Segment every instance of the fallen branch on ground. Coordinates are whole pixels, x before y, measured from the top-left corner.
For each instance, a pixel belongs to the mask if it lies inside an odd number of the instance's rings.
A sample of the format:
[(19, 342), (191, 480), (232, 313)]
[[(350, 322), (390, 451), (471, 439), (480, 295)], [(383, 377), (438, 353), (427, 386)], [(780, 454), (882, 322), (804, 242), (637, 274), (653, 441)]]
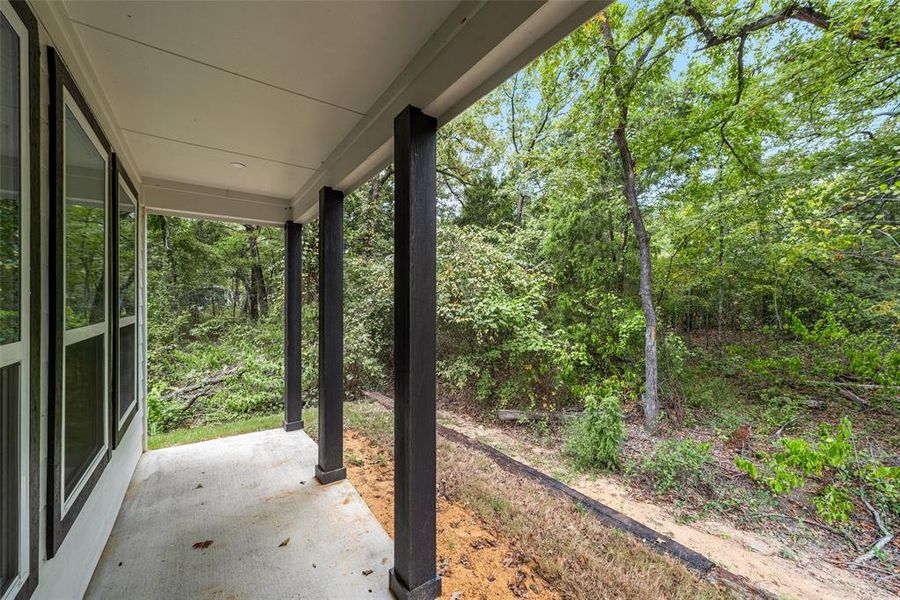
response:
[(776, 431), (774, 435), (776, 438), (780, 438), (785, 429), (794, 423), (798, 419), (800, 415), (798, 414), (792, 417), (786, 422)]
[(853, 402), (855, 402), (863, 406), (867, 407), (869, 406), (869, 402), (851, 391), (847, 389), (843, 388), (839, 388), (838, 393), (843, 397)]
[(876, 390), (885, 387), (891, 388), (891, 385), (885, 386), (878, 384), (868, 384), (849, 381), (834, 381), (812, 380), (807, 380), (800, 382), (809, 385), (813, 385), (833, 387), (854, 387), (862, 389), (871, 389)]
[(780, 518), (792, 520), (823, 530), (844, 539), (858, 552), (860, 548), (853, 538), (843, 531), (837, 530), (820, 523), (802, 518), (782, 513), (767, 513), (759, 516), (775, 518)]
[(850, 564), (851, 567), (855, 567), (872, 558), (893, 540), (894, 534), (890, 532), (884, 524), (878, 511), (864, 498), (862, 500), (867, 509), (872, 515), (877, 527), (883, 534), (883, 535), (867, 552), (853, 560)]
[(497, 418), (501, 421), (538, 421), (546, 419), (557, 421), (568, 421), (580, 417), (583, 413), (574, 411), (566, 412), (532, 411), (528, 411), (509, 409), (499, 409), (497, 412)]
[(162, 397), (162, 401), (169, 401), (176, 398), (188, 397), (188, 400), (181, 410), (184, 411), (190, 409), (197, 399), (207, 394), (212, 387), (242, 372), (243, 367), (238, 366), (223, 369), (223, 370), (200, 382), (176, 389)]

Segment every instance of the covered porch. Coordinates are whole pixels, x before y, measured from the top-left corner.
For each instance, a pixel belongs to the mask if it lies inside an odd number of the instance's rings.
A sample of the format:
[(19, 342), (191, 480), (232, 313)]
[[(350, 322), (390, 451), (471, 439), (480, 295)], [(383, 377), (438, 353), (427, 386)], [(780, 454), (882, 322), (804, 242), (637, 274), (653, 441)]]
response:
[[(14, 433), (22, 453), (15, 493), (21, 509), (12, 584), (0, 599), (238, 597), (349, 598), (394, 596), (427, 600), (442, 594), (436, 567), (436, 146), (438, 129), (607, 5), (607, 0), (308, 2), (1, 2), (11, 18), (20, 20), (22, 138), (16, 148), (31, 161), (20, 172), (31, 188), (22, 204), (23, 265), (27, 264), (18, 303), (26, 343), (16, 346), (16, 359), (26, 373), (15, 395), (23, 426)], [(147, 214), (159, 214), (281, 227), (284, 232), (284, 420), (283, 429), (147, 453)], [(388, 538), (346, 479), (343, 448), (343, 388), (344, 196), (392, 163), (394, 178), (394, 249), (395, 485), (394, 540)], [(318, 447), (303, 432), (301, 385), (301, 267), (303, 259), (319, 261)], [(318, 227), (318, 257), (302, 257), (302, 227)]]
[(390, 598), (385, 584), (392, 561), (392, 542), (348, 480), (324, 486), (315, 482), (316, 445), (306, 434), (270, 430), (148, 452), (140, 460), (116, 522), (86, 594), (86, 598), (183, 598), (216, 599), (267, 597), (278, 598)]

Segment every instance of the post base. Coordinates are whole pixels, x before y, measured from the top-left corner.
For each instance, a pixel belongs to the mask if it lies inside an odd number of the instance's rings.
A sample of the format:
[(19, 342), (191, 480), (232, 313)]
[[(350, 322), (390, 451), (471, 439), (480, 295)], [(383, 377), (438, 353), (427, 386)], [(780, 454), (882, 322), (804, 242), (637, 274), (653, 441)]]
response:
[(328, 471), (323, 470), (321, 466), (317, 465), (316, 464), (315, 475), (320, 484), (329, 484), (341, 480), (346, 479), (346, 468), (342, 467)]
[(284, 428), (286, 432), (297, 431), (304, 429), (304, 424), (302, 420), (297, 420), (299, 421), (294, 421), (290, 422), (284, 421)]
[(396, 573), (395, 569), (391, 568), (389, 572), (389, 588), (394, 597), (398, 600), (435, 600), (441, 596), (442, 589), (440, 576), (437, 575), (432, 579), (411, 590), (408, 589), (405, 584)]

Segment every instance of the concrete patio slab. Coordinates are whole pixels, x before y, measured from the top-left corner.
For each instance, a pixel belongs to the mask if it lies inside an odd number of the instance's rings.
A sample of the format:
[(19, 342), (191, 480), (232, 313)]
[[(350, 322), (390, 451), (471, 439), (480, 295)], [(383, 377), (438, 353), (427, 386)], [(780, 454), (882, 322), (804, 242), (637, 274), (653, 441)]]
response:
[[(392, 565), (392, 543), (365, 503), (347, 480), (322, 487), (314, 478), (318, 447), (305, 433), (271, 430), (149, 452), (141, 458), (112, 533), (93, 576), (85, 598), (174, 599), (223, 599), (275, 598), (330, 599), (388, 598), (388, 570)], [(194, 548), (196, 544), (210, 541), (207, 548)]]

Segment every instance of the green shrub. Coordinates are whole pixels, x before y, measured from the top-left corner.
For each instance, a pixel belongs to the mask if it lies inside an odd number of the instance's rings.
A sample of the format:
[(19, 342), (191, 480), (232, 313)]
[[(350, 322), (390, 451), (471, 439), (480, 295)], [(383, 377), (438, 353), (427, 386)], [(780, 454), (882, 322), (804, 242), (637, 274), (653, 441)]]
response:
[(652, 483), (656, 493), (663, 494), (677, 487), (683, 488), (700, 486), (706, 479), (703, 471), (704, 467), (712, 462), (712, 457), (709, 443), (702, 443), (689, 439), (682, 440), (665, 440), (656, 447), (650, 456), (644, 459), (637, 468), (639, 474), (645, 479)]
[(814, 499), (817, 514), (825, 521), (829, 523), (846, 523), (849, 519), (853, 506), (850, 495), (844, 488), (838, 485), (827, 485)]
[(584, 415), (570, 425), (565, 438), (566, 451), (573, 457), (576, 467), (580, 469), (614, 469), (620, 466), (621, 448), (625, 438), (625, 427), (618, 396), (608, 395), (598, 402), (593, 394), (586, 398)]
[(821, 478), (828, 471), (842, 471), (847, 467), (853, 454), (852, 433), (852, 422), (845, 416), (840, 422), (836, 431), (827, 424), (821, 424), (819, 434), (820, 438), (818, 442), (809, 442), (800, 438), (785, 437), (781, 439), (782, 449), (769, 459), (762, 470), (749, 461), (738, 457), (735, 462), (739, 468), (756, 480), (760, 481), (776, 494), (784, 494), (805, 486), (809, 477)]
[(820, 427), (818, 441), (812, 442), (803, 439), (786, 437), (781, 440), (782, 450), (758, 464), (740, 457), (735, 457), (735, 465), (742, 471), (777, 495), (786, 494), (806, 486), (811, 479), (825, 485), (815, 495), (813, 500), (818, 516), (828, 523), (847, 522), (853, 510), (853, 494), (865, 489), (869, 498), (878, 509), (889, 514), (900, 514), (900, 468), (886, 466), (873, 459), (859, 456), (854, 449), (852, 424), (849, 418), (843, 417), (836, 428), (823, 423)]

